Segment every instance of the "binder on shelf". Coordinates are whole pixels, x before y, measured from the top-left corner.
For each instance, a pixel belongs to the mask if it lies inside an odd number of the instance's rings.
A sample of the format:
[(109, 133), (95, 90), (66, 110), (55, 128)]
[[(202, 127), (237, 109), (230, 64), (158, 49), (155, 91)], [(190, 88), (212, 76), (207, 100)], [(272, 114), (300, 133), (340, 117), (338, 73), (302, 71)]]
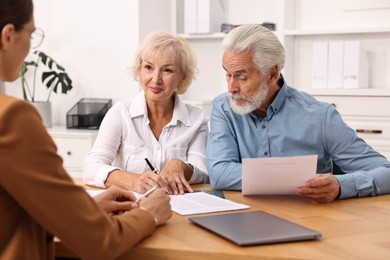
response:
[(328, 42), (324, 41), (319, 41), (321, 42), (314, 42), (313, 45), (313, 59), (312, 78), (312, 82), (313, 88), (319, 89), (323, 89), (327, 88), (328, 66)]
[(191, 34), (196, 33), (197, 31), (197, 0), (185, 0), (184, 3), (184, 33)]
[(328, 44), (328, 80), (327, 84), (328, 88), (333, 89), (338, 89), (343, 88), (343, 71), (344, 47), (344, 43), (341, 41), (330, 41)]
[(197, 33), (205, 33), (216, 32), (219, 30), (212, 30), (211, 26), (212, 20), (210, 9), (210, 4), (212, 4), (212, 2), (216, 2), (218, 1), (203, 0), (198, 0), (198, 4), (197, 9), (198, 7), (197, 18)]
[(221, 24), (224, 22), (225, 14), (225, 7), (227, 4), (227, 0), (221, 0), (217, 1), (213, 0), (184, 0), (184, 33), (192, 34), (197, 33), (212, 33), (219, 32)]
[(344, 51), (343, 86), (345, 89), (368, 88), (368, 61), (367, 56), (360, 41), (344, 41)]

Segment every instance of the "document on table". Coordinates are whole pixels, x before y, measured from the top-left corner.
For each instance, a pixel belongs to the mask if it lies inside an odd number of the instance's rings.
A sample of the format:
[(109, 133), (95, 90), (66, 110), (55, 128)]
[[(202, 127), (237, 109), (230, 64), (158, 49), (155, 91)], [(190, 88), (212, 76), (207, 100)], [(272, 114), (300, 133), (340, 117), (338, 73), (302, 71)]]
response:
[(316, 177), (317, 155), (307, 155), (305, 156), (283, 157), (259, 158), (244, 158), (242, 161), (242, 189), (243, 195), (294, 195), (297, 187), (304, 185), (307, 180)]
[[(105, 191), (105, 189), (87, 189), (86, 192), (92, 197), (93, 197)], [(143, 195), (141, 194), (136, 192), (130, 191), (135, 195), (136, 199), (137, 199)]]
[(171, 206), (173, 211), (181, 215), (187, 215), (204, 213), (235, 210), (246, 209), (250, 207), (247, 205), (238, 203), (209, 194), (202, 192), (195, 192), (191, 193), (186, 193), (183, 195), (171, 195)]
[[(183, 195), (170, 195), (171, 199), (170, 202), (172, 210), (173, 211), (181, 215), (187, 215), (204, 213), (226, 211), (245, 209), (250, 207), (247, 205), (238, 203), (225, 199), (203, 192), (195, 192), (191, 193), (186, 193)], [(88, 194), (93, 197), (105, 190), (87, 190)], [(141, 194), (133, 192), (137, 199)]]
[(106, 190), (102, 189), (87, 189), (86, 192), (92, 197), (93, 197), (103, 192), (104, 191)]

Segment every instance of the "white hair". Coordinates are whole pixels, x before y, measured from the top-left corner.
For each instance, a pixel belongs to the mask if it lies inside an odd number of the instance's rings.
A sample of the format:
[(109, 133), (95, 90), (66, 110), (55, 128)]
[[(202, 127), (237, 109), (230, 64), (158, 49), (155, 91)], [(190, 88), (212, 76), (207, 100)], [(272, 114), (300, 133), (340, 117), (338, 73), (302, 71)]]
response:
[(249, 25), (242, 25), (235, 28), (225, 37), (222, 43), (223, 48), (225, 51), (230, 50), (236, 53), (243, 53), (248, 52), (253, 54), (253, 61), (254, 65), (262, 75), (267, 75), (273, 66), (277, 65), (278, 69), (278, 78), (280, 75), (280, 71), (283, 69), (285, 61), (285, 52), (283, 46), (273, 32), (263, 26), (247, 24)]

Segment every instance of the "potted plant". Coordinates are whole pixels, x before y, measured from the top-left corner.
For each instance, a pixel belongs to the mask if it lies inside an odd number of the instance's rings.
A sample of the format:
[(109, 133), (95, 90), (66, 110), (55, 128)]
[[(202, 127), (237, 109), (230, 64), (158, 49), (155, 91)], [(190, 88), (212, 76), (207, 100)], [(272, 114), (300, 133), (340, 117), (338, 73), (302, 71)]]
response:
[[(61, 87), (61, 93), (65, 94), (73, 88), (72, 81), (66, 72), (64, 67), (60, 65), (54, 60), (42, 51), (37, 50), (32, 53), (36, 58), (35, 60), (25, 61), (22, 66), (20, 73), (21, 82), (23, 94), (23, 98), (27, 101), (30, 101), (37, 109), (40, 113), (46, 127), (51, 127), (51, 106), (50, 99), (52, 92), (56, 93)], [(45, 67), (42, 69), (41, 80), (42, 84), (48, 88), (49, 92), (46, 100), (42, 101), (36, 100), (36, 81), (38, 70), (41, 64)], [(31, 88), (26, 77), (30, 67), (33, 67), (32, 87)]]

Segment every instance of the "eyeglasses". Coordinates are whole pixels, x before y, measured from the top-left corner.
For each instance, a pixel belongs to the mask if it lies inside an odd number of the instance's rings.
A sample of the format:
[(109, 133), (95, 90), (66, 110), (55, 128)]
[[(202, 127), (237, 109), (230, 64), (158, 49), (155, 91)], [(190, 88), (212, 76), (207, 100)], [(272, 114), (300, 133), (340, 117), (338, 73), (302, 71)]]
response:
[(35, 28), (33, 31), (27, 28), (22, 27), (22, 29), (23, 29), (31, 33), (30, 46), (30, 48), (35, 49), (39, 47), (42, 43), (45, 36), (44, 32), (43, 30), (39, 28)]

